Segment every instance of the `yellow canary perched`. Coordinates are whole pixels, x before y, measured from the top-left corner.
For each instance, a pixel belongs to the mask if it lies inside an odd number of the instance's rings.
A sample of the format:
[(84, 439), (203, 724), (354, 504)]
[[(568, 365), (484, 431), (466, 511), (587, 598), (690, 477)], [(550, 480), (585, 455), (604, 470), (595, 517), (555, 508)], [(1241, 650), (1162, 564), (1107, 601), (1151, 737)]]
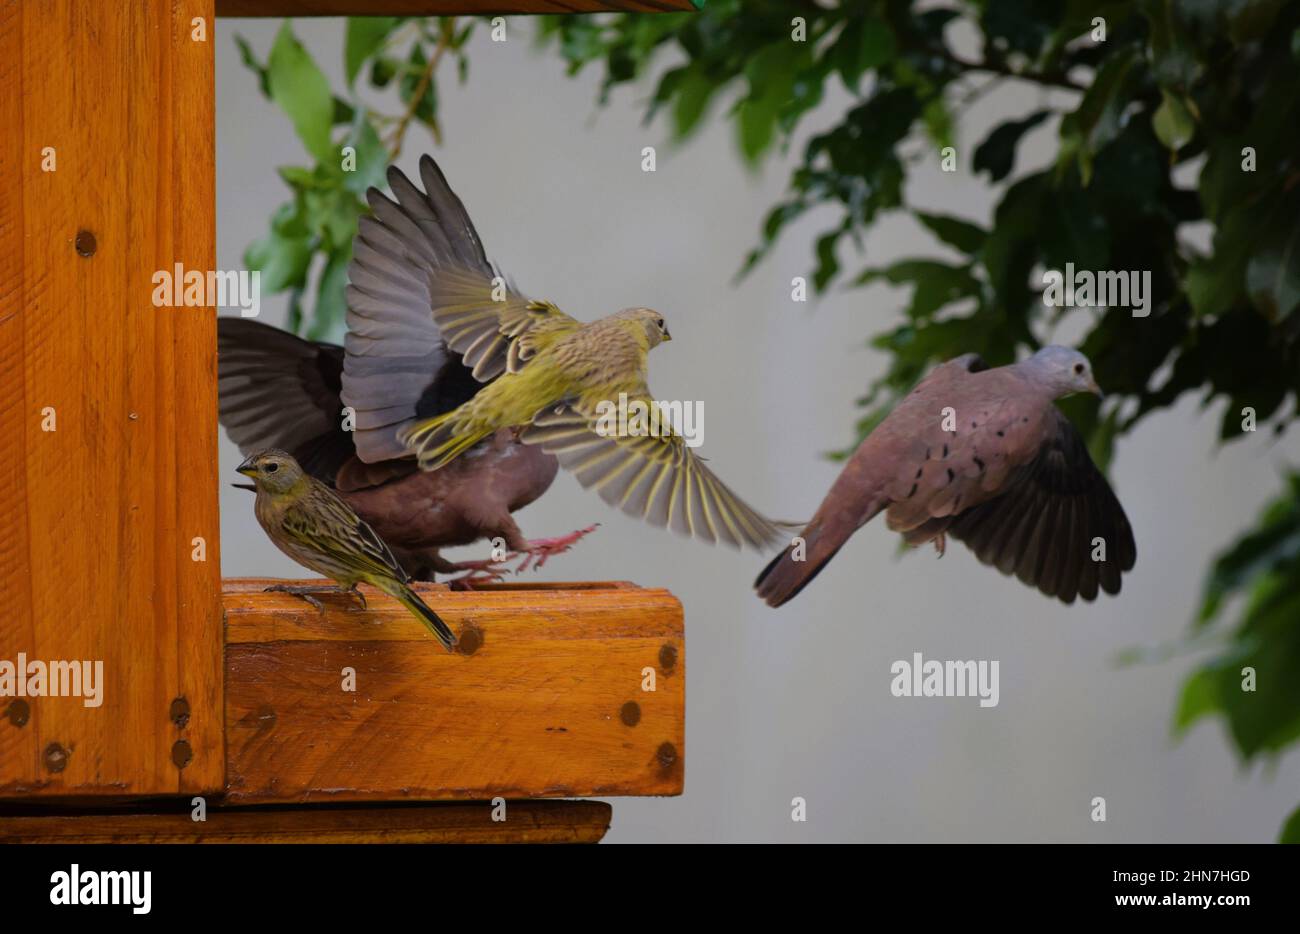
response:
[[(350, 592), (366, 604), (356, 585), (363, 581), (393, 597), (417, 617), (450, 652), (458, 641), (446, 623), (409, 587), (407, 575), (389, 549), (369, 525), (323, 483), (306, 474), (292, 455), (272, 448), (249, 456), (236, 470), (252, 479), (256, 493), (255, 517), (275, 545), (300, 564), (340, 583), (334, 592)], [(267, 589), (293, 593), (320, 607), (311, 594), (324, 588), (280, 585)]]
[(488, 265), (465, 209), (432, 159), (426, 155), (419, 164), (427, 195), (417, 200), (403, 189), (400, 210), (390, 210), (385, 219), (410, 255), (423, 257), (431, 271), (426, 284), (432, 317), (450, 351), (460, 354), (476, 379), (491, 382), (460, 407), (436, 417), (409, 421), (396, 435), (426, 470), (437, 470), (500, 428), (516, 428), (523, 442), (540, 446), (612, 505), (655, 524), (708, 541), (763, 548), (788, 539), (789, 529), (764, 517), (728, 490), (670, 424), (656, 417), (651, 431), (609, 431), (608, 413), (613, 405), (661, 413), (646, 384), (648, 352), (671, 337), (661, 314), (647, 308), (630, 308), (591, 323), (580, 323), (549, 302), (530, 300), (510, 286)]

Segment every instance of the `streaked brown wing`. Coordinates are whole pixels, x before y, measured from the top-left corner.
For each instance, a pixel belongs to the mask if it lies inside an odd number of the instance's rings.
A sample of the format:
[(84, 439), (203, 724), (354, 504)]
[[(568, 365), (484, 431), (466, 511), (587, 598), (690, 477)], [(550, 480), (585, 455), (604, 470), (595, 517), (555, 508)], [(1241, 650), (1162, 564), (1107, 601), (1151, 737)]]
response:
[(334, 563), (356, 572), (366, 572), (383, 577), (394, 577), (402, 581), (408, 580), (408, 576), (385, 543), (372, 528), (338, 497), (322, 484), (314, 483), (311, 494), (302, 501), (287, 507), (281, 525), (284, 535), (300, 547), (315, 551)]

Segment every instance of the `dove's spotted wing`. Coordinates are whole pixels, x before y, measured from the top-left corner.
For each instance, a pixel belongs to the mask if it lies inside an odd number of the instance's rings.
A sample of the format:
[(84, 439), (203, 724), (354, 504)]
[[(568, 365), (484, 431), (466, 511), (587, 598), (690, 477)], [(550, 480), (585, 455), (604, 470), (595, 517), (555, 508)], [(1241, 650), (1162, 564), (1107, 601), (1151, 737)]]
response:
[[(521, 439), (557, 457), (563, 467), (573, 472), (584, 487), (593, 488), (608, 503), (629, 514), (707, 542), (721, 542), (738, 547), (748, 545), (760, 550), (789, 538), (789, 530), (758, 513), (728, 489), (678, 435), (665, 428), (659, 435), (604, 433), (598, 414), (579, 411), (569, 403), (540, 411)], [(648, 406), (655, 405), (647, 394), (629, 394), (629, 408), (638, 401)]]
[[(1078, 596), (1092, 601), (1100, 590), (1116, 595), (1121, 587), (1121, 575), (1135, 567), (1136, 548), (1132, 529), (1121, 505), (1107, 481), (1091, 459), (1083, 439), (1065, 416), (1053, 408), (1049, 431), (1033, 460), (1010, 475), (1000, 495), (955, 517), (947, 530), (973, 550), (979, 560), (1069, 604)], [(1104, 544), (1104, 560), (1094, 560), (1094, 552), (1101, 555), (1097, 540)]]

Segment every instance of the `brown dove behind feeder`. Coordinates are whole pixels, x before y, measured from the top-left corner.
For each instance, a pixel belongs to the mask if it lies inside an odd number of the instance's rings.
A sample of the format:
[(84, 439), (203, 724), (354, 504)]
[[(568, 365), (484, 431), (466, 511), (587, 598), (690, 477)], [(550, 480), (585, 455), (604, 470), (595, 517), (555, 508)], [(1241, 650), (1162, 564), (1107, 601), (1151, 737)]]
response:
[(1053, 344), (1017, 364), (990, 369), (973, 353), (937, 366), (860, 444), (799, 539), (765, 568), (755, 585), (760, 597), (774, 607), (785, 603), (809, 583), (857, 529), (884, 510), (887, 524), (913, 546), (933, 540), (942, 551), (945, 534), (964, 542), (980, 560), (1068, 604), (1078, 596), (1090, 601), (1102, 590), (1113, 595), (1121, 589), (1121, 574), (1135, 566), (1136, 550), (1131, 527), (1115, 494), (1092, 461), (1082, 437), (1052, 403), (1075, 392), (1100, 393), (1085, 355)]

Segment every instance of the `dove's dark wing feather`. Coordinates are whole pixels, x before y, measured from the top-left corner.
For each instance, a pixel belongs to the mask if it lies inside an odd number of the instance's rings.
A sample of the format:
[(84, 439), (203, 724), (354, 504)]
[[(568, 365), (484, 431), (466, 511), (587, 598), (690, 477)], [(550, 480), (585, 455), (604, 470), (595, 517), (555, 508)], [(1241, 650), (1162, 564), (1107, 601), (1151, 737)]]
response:
[(256, 321), (233, 317), (219, 317), (218, 326), (219, 420), (245, 456), (271, 447), (289, 451), (309, 474), (330, 481), (353, 452), (352, 438), (342, 428), (340, 386), (344, 349), (336, 345), (308, 341)]
[[(348, 308), (342, 400), (356, 411), (356, 455), (370, 463), (407, 455), (397, 437), (399, 430), (418, 419), (442, 412), (471, 397), (475, 391), (459, 373), (450, 387), (429, 383), (433, 375), (461, 369), (462, 348), (445, 338), (431, 310), (450, 301), (482, 301), (491, 305), (494, 273), (464, 207), (449, 187), (433, 160), (426, 156), (419, 161), (423, 192), (394, 166), (387, 173), (394, 200), (372, 188), (366, 193), (373, 215), (359, 220), (346, 293)], [(478, 355), (465, 359), (481, 382), (499, 373), (484, 371)], [(452, 398), (437, 399), (438, 389), (453, 389)], [(467, 293), (448, 299), (442, 292), (468, 289)]]
[[(1134, 568), (1137, 548), (1129, 521), (1111, 487), (1092, 461), (1082, 437), (1059, 411), (1054, 410), (1052, 431), (1033, 460), (1010, 475), (1000, 495), (958, 515), (946, 530), (973, 550), (979, 560), (1069, 604), (1078, 596), (1092, 601), (1100, 590), (1110, 594), (1119, 593), (1122, 573)], [(1098, 544), (1104, 544), (1105, 560), (1093, 560), (1094, 551), (1101, 554)]]

